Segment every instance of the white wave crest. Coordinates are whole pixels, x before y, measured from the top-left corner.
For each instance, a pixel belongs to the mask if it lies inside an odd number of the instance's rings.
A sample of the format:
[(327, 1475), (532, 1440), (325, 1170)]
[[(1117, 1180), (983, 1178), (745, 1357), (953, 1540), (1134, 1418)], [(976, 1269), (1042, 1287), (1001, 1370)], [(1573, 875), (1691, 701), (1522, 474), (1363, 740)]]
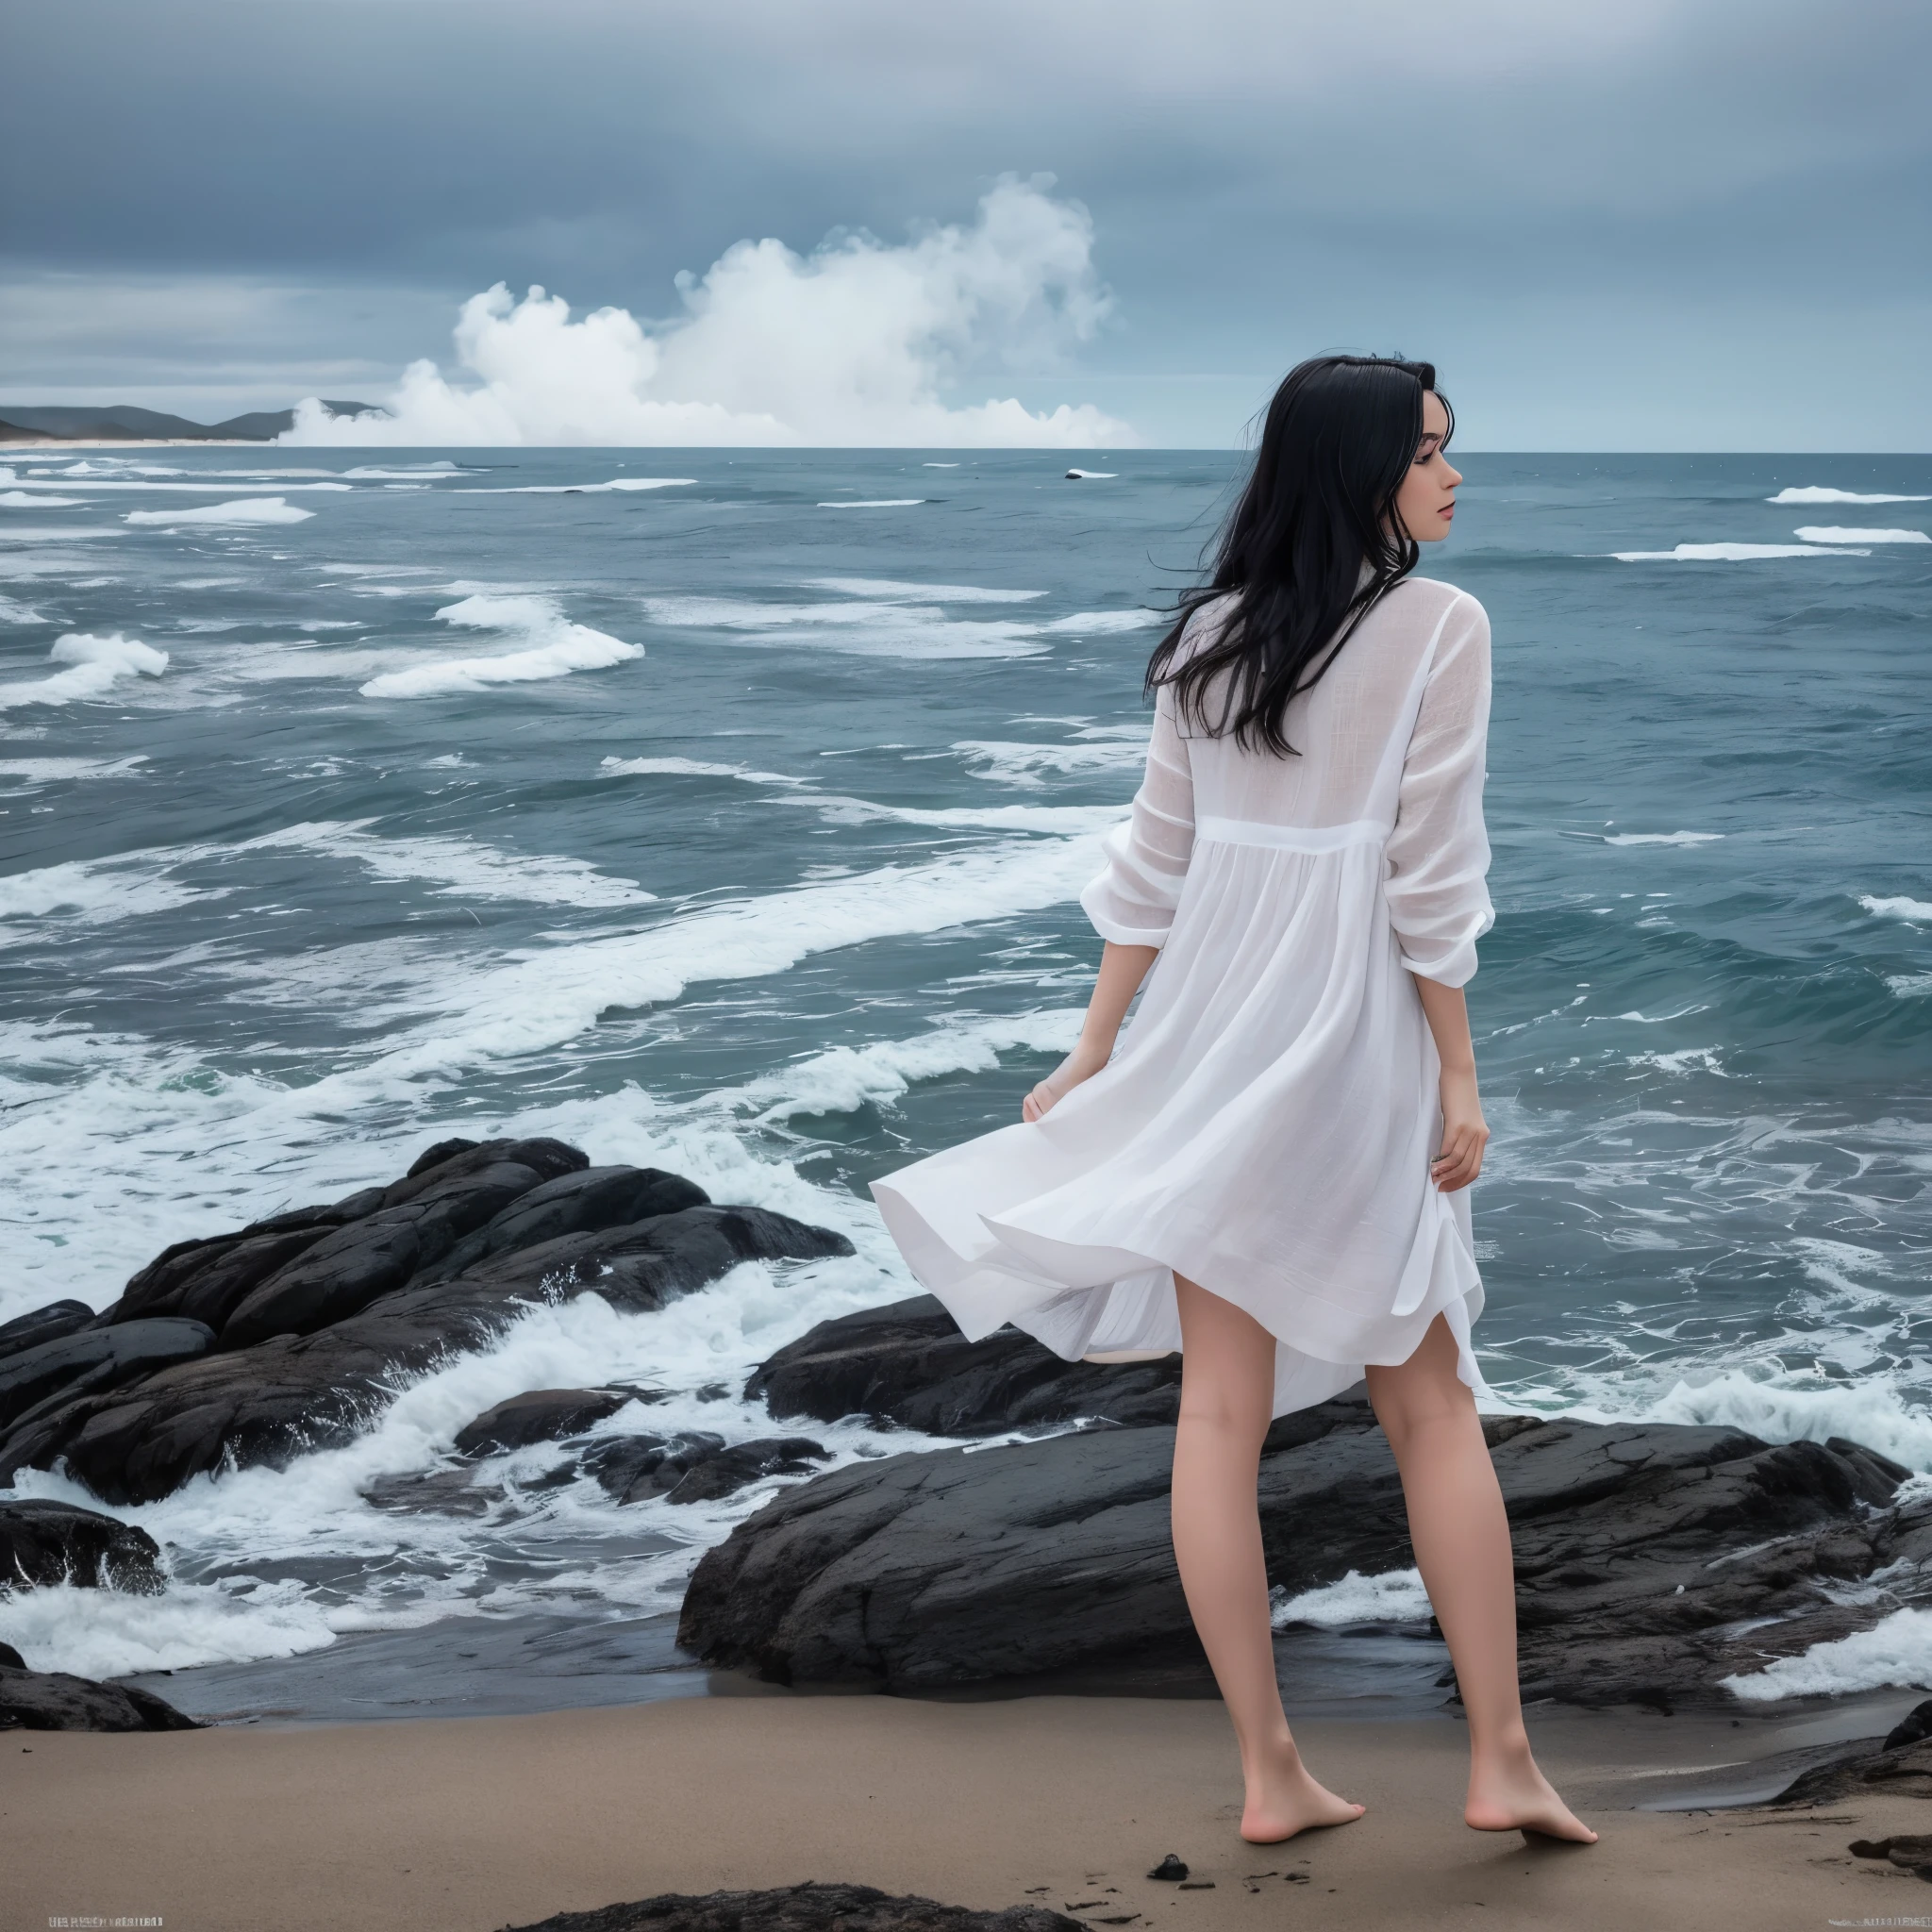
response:
[(1603, 843), (1619, 846), (1648, 845), (1690, 846), (1722, 840), (1726, 835), (1681, 830), (1668, 834), (1624, 834), (1604, 835)]
[(0, 1595), (0, 1638), (11, 1643), (34, 1669), (67, 1672), (98, 1679), (212, 1663), (287, 1657), (327, 1646), (337, 1638), (327, 1611), (294, 1584), (249, 1586), (238, 1578), (239, 1588), (173, 1582), (157, 1596), (61, 1584)]
[(1887, 1688), (1932, 1688), (1932, 1611), (1908, 1607), (1898, 1609), (1873, 1627), (1839, 1640), (1815, 1644), (1799, 1656), (1775, 1659), (1759, 1672), (1728, 1675), (1719, 1682), (1742, 1701), (1771, 1701), (1808, 1695), (1840, 1695)]
[(1932, 903), (1916, 900), (1907, 896), (1880, 897), (1864, 893), (1858, 897), (1858, 905), (1872, 914), (1911, 921), (1932, 921)]
[(1932, 501), (1932, 495), (1907, 495), (1881, 493), (1860, 493), (1826, 487), (1809, 486), (1806, 487), (1788, 487), (1766, 501), (1778, 505), (1868, 504)]
[(1331, 1628), (1364, 1623), (1406, 1623), (1428, 1621), (1434, 1611), (1418, 1570), (1412, 1569), (1366, 1576), (1352, 1568), (1341, 1580), (1291, 1596), (1277, 1590), (1271, 1612), (1271, 1627), (1279, 1630), (1300, 1624)]
[(384, 880), (433, 882), (439, 895), (587, 908), (608, 908), (652, 902), (658, 897), (633, 881), (603, 874), (585, 861), (566, 857), (516, 855), (466, 837), (384, 837), (368, 833), (368, 821), (303, 823), (246, 841), (228, 849), (234, 853), (292, 848), (352, 860)]
[(819, 502), (815, 507), (840, 509), (858, 509), (912, 507), (926, 503), (927, 499), (874, 499), (870, 500), (842, 500)]
[(541, 486), (459, 486), (450, 493), (591, 493), (649, 491), (658, 489), (694, 486), (696, 479), (669, 477), (633, 477), (613, 479), (600, 483)]
[(288, 503), (282, 495), (271, 495), (190, 508), (163, 510), (139, 510), (126, 513), (122, 521), (133, 525), (286, 525), (310, 519), (315, 512)]
[(25, 625), (38, 625), (45, 621), (36, 609), (10, 597), (0, 595), (0, 624)]
[(1787, 558), (1806, 557), (1870, 555), (1867, 550), (1842, 548), (1825, 548), (1812, 545), (1763, 544), (1737, 542), (1693, 543), (1684, 542), (1668, 551), (1638, 551), (1610, 553), (1616, 560), (1733, 561)]
[(1134, 441), (1129, 426), (1087, 405), (1034, 412), (1013, 398), (952, 408), (942, 394), (982, 363), (1039, 361), (1092, 337), (1110, 304), (1092, 269), (1092, 224), (1084, 207), (1050, 196), (1047, 182), (1003, 178), (981, 200), (973, 225), (935, 226), (900, 247), (847, 231), (803, 258), (775, 240), (737, 242), (700, 278), (681, 277), (682, 315), (649, 326), (623, 308), (602, 308), (573, 323), (568, 303), (535, 287), (518, 303), (502, 283), (464, 303), (454, 333), (458, 365), (477, 385), (459, 389), (426, 359), (410, 364), (382, 415), (331, 416), (314, 397), (299, 404), (285, 443), (428, 446), (516, 444), (1108, 447)]
[(1072, 835), (1109, 829), (1124, 817), (1125, 805), (1090, 807), (1008, 806), (927, 808), (889, 805), (851, 796), (813, 793), (787, 798), (784, 803), (811, 808), (831, 824), (897, 823), (937, 829), (978, 829)]
[(1012, 1018), (950, 1024), (910, 1040), (874, 1042), (864, 1047), (834, 1049), (788, 1065), (781, 1071), (709, 1097), (712, 1101), (755, 1111), (759, 1121), (782, 1123), (797, 1116), (852, 1112), (864, 1106), (890, 1107), (918, 1082), (964, 1072), (988, 1071), (998, 1065), (1000, 1054), (1017, 1050), (1065, 1054), (1076, 1043), (1083, 1014), (1071, 1007)]
[(140, 774), (140, 768), (149, 762), (145, 754), (137, 754), (115, 759), (77, 758), (0, 758), (0, 776), (16, 777), (35, 784), (61, 781), (72, 781)]
[(1117, 476), (1118, 473), (1091, 471), (1078, 468), (1072, 468), (1065, 472), (1065, 480), (1086, 480), (1111, 479)]
[(600, 761), (599, 773), (608, 777), (654, 775), (688, 775), (726, 777), (757, 785), (805, 786), (809, 780), (750, 769), (741, 765), (702, 761), (680, 757), (644, 758), (623, 759), (608, 755)]
[(721, 630), (760, 643), (782, 643), (827, 649), (852, 655), (916, 659), (1015, 658), (1041, 656), (1050, 647), (1039, 640), (1039, 627), (1007, 618), (972, 620), (948, 617), (937, 607), (902, 601), (841, 601), (812, 604), (768, 604), (730, 598), (692, 596), (646, 600), (645, 609), (653, 622), (675, 628)]
[(1076, 775), (1098, 772), (1131, 771), (1141, 767), (1146, 757), (1144, 737), (1128, 740), (1111, 740), (1067, 744), (995, 741), (958, 741), (951, 748), (964, 757), (974, 776), (1032, 789), (1042, 786), (1044, 773)]
[[(142, 862), (154, 855), (131, 854), (120, 859), (89, 862), (72, 861), (0, 877), (0, 922), (39, 921), (58, 914), (79, 924), (97, 925), (171, 909), (212, 894), (142, 870)], [(24, 935), (0, 927), (0, 944), (15, 942)]]
[(1168, 620), (1159, 612), (1142, 609), (1122, 611), (1082, 612), (1053, 621), (1041, 626), (1045, 632), (1058, 634), (1100, 635), (1125, 633), (1165, 624)]
[(116, 682), (137, 675), (158, 677), (168, 667), (169, 654), (116, 633), (106, 637), (72, 633), (61, 636), (49, 652), (49, 660), (72, 667), (39, 681), (0, 686), (0, 709), (36, 703), (59, 705), (103, 696)]
[(1804, 526), (1796, 529), (1793, 534), (1807, 543), (1848, 545), (1892, 544), (1932, 544), (1932, 536), (1922, 530), (1910, 528), (1857, 528), (1835, 526)]
[(360, 686), (361, 695), (374, 698), (408, 698), (476, 691), (500, 684), (550, 679), (581, 670), (603, 669), (643, 656), (643, 648), (567, 620), (553, 600), (540, 596), (475, 594), (436, 611), (438, 620), (458, 626), (502, 631), (524, 638), (526, 648), (494, 656), (443, 659), (386, 673)]
[(83, 507), (89, 499), (56, 495), (36, 495), (25, 490), (15, 489), (0, 492), (0, 507), (51, 508)]
[(938, 604), (980, 603), (1014, 603), (1034, 601), (1046, 593), (1035, 591), (995, 589), (966, 585), (924, 584), (885, 579), (833, 577), (806, 579), (806, 588), (817, 589), (862, 600), (893, 600)]

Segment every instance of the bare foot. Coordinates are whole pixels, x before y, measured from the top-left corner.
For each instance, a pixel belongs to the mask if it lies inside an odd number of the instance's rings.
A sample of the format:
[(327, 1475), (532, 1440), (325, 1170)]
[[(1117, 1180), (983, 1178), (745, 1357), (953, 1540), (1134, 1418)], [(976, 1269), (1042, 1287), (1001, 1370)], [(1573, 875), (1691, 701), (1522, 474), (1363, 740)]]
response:
[(1464, 1821), (1473, 1828), (1489, 1831), (1521, 1830), (1526, 1835), (1585, 1844), (1596, 1842), (1598, 1835), (1574, 1815), (1537, 1766), (1526, 1743), (1514, 1752), (1491, 1755), (1483, 1765), (1472, 1767)]
[(1246, 1801), (1240, 1829), (1242, 1839), (1253, 1843), (1277, 1843), (1309, 1828), (1345, 1824), (1362, 1816), (1366, 1807), (1340, 1798), (1311, 1777), (1291, 1747), (1287, 1757), (1274, 1761), (1248, 1778)]

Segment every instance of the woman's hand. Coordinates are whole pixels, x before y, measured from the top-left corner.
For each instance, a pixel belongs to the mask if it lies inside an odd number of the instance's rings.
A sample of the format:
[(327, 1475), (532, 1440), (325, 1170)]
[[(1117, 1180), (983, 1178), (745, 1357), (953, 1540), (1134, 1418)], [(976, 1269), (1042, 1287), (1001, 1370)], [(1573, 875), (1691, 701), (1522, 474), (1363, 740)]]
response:
[(1440, 1082), (1443, 1131), (1441, 1150), (1430, 1163), (1430, 1179), (1441, 1191), (1454, 1191), (1470, 1185), (1479, 1174), (1489, 1132), (1481, 1108), (1474, 1071), (1470, 1069), (1443, 1070)]
[(1109, 1058), (1077, 1046), (1055, 1072), (1034, 1087), (1023, 1101), (1022, 1117), (1028, 1124), (1037, 1122), (1072, 1089), (1100, 1072)]

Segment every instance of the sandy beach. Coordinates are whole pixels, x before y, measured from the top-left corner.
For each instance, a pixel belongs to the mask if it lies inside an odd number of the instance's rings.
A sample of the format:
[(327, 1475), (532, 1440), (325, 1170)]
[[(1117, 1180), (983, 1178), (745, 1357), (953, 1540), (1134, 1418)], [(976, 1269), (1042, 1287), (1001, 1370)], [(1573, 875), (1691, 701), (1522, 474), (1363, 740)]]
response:
[[(1848, 1923), (1932, 1924), (1932, 1890), (1909, 1874), (1847, 1855), (1849, 1840), (1926, 1828), (1922, 1804), (1892, 1798), (1807, 1811), (1637, 1810), (1692, 1765), (1722, 1766), (1740, 1732), (1725, 1720), (1549, 1713), (1533, 1726), (1546, 1765), (1603, 1833), (1598, 1846), (1577, 1852), (1471, 1833), (1459, 1821), (1465, 1733), (1453, 1718), (1300, 1726), (1308, 1759), (1330, 1783), (1371, 1807), (1361, 1824), (1272, 1848), (1246, 1847), (1235, 1833), (1239, 1790), (1224, 1713), (1213, 1701), (1043, 1698), (971, 1704), (782, 1695), (697, 1700), (513, 1718), (214, 1730), (156, 1736), (12, 1735), (0, 1744), (0, 1837), (6, 1844), (5, 1927), (128, 1919), (212, 1932), (355, 1926), (366, 1932), (479, 1932), (655, 1893), (846, 1880), (987, 1909), (1034, 1902), (1141, 1932), (1213, 1932), (1313, 1920), (1339, 1928), (1438, 1925), (1759, 1932)], [(1181, 1890), (1143, 1876), (1169, 1851), (1213, 1889)]]

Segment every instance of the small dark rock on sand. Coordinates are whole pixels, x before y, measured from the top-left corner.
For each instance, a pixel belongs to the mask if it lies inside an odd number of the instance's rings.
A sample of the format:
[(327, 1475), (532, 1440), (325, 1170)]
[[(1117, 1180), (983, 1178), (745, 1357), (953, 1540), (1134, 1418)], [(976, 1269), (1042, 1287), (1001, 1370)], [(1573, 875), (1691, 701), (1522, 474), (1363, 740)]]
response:
[(1159, 1864), (1146, 1874), (1149, 1879), (1170, 1882), (1179, 1882), (1188, 1880), (1191, 1868), (1175, 1855), (1171, 1853), (1163, 1857)]
[(0, 1729), (82, 1732), (173, 1731), (202, 1727), (197, 1722), (148, 1691), (58, 1673), (43, 1673), (0, 1665)]
[(1080, 1932), (1079, 1922), (1040, 1906), (1022, 1906), (996, 1912), (972, 1910), (916, 1896), (891, 1896), (873, 1888), (854, 1885), (810, 1883), (758, 1891), (719, 1891), (702, 1895), (667, 1894), (584, 1912), (562, 1913), (533, 1924), (503, 1932)]

